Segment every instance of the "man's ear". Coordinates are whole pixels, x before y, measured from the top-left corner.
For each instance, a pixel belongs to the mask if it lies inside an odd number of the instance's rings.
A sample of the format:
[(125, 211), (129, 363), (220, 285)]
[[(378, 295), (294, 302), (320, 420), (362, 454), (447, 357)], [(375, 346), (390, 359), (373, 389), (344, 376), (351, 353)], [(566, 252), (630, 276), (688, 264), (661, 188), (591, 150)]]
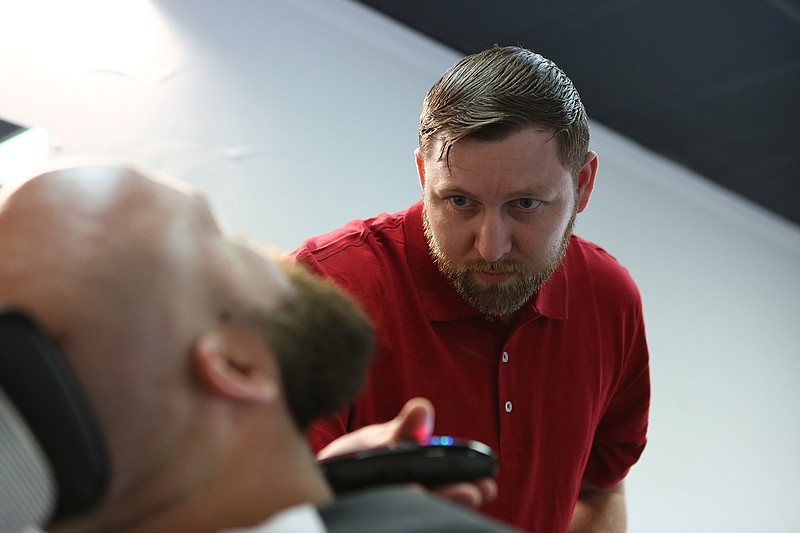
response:
[(268, 403), (277, 398), (280, 392), (279, 373), (277, 362), (258, 333), (247, 327), (226, 324), (217, 326), (202, 333), (193, 346), (191, 356), (192, 365), (201, 383), (215, 393), (239, 401), (253, 403)]
[(425, 181), (425, 177), (424, 162), (421, 155), (420, 149), (416, 148), (414, 152), (417, 169), (420, 183), (422, 189), (424, 190)]
[(598, 166), (598, 161), (597, 154), (590, 150), (587, 154), (583, 165), (579, 171), (577, 178), (577, 205), (579, 213), (584, 211), (588, 204), (594, 185), (595, 178)]

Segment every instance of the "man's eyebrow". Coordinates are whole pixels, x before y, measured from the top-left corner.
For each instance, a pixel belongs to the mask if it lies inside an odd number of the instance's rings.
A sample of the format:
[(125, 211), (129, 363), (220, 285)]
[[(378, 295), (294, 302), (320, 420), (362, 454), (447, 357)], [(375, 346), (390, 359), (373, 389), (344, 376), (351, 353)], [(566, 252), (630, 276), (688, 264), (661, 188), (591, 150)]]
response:
[[(510, 199), (521, 198), (527, 198), (542, 199), (551, 197), (554, 193), (553, 188), (542, 186), (530, 186), (508, 192), (502, 196)], [(451, 183), (447, 180), (442, 180), (441, 186), (436, 188), (436, 195), (463, 195), (471, 198), (479, 196), (471, 192), (462, 186), (454, 183)]]

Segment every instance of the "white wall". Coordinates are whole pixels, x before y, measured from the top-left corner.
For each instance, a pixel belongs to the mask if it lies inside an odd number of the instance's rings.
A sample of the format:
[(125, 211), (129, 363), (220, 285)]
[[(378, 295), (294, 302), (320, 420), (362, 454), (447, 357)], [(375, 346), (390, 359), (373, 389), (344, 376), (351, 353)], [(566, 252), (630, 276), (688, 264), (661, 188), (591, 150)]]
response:
[[(0, 0), (0, 117), (49, 129), (54, 155), (99, 154), (125, 157), (190, 181), (206, 190), (229, 231), (247, 233), (290, 249), (307, 236), (331, 229), (350, 219), (400, 209), (420, 197), (412, 156), (421, 99), (438, 75), (458, 58), (457, 54), (346, 0), (115, 0), (25, 0)], [(800, 230), (721, 190), (683, 168), (645, 150), (594, 122), (592, 143), (601, 160), (597, 186), (588, 211), (580, 219), (577, 232), (600, 243), (629, 267), (643, 292), (652, 354), (653, 399), (650, 445), (628, 479), (631, 530), (635, 532), (800, 532), (800, 461), (796, 452), (800, 449), (800, 372)]]

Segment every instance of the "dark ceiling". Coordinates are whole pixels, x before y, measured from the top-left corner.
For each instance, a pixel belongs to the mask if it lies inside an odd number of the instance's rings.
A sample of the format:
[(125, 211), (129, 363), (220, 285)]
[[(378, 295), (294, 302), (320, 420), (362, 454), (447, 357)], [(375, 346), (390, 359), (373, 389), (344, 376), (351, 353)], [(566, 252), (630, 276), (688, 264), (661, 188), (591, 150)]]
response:
[(465, 55), (495, 45), (517, 44), (532, 49), (555, 61), (570, 76), (581, 94), (590, 116), (633, 140), (680, 163), (767, 208), (800, 226), (800, 0), (573, 0), (503, 1), (475, 0), (359, 0), (377, 10)]

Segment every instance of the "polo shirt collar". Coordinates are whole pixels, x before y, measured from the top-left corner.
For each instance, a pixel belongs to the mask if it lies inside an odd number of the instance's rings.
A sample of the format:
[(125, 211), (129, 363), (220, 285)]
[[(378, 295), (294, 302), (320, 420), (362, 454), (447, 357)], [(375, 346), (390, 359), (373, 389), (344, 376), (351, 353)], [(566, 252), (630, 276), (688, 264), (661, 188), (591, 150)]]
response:
[[(422, 218), (422, 200), (410, 207), (406, 214), (404, 228), (406, 248), (406, 257), (413, 281), (423, 308), (429, 321), (450, 321), (483, 315), (479, 311), (460, 296), (447, 279), (440, 271), (431, 257), (423, 229)], [(568, 280), (563, 264), (542, 287), (523, 307), (522, 313), (531, 313), (557, 319), (567, 319), (567, 308)]]

